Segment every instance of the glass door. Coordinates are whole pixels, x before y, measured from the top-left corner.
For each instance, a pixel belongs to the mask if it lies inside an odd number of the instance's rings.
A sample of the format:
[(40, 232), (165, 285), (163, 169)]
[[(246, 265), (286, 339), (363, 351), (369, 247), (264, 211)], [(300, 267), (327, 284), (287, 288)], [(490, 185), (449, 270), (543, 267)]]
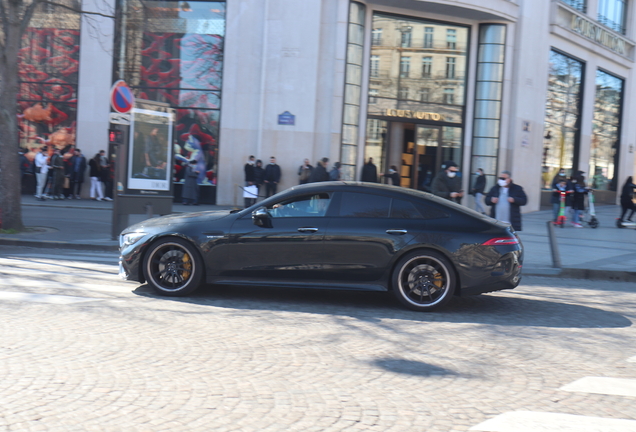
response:
[(418, 125), (416, 133), (416, 144), (414, 153), (416, 168), (412, 176), (412, 187), (422, 190), (429, 191), (433, 179), (442, 162), (442, 142), (441, 144), (442, 135), (441, 127)]

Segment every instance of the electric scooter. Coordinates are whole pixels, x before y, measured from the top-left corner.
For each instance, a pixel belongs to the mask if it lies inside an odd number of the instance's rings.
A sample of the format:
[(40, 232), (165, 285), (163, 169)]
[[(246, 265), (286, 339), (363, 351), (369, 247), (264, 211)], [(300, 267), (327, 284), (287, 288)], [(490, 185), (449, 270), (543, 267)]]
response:
[(562, 227), (560, 228), (564, 228), (567, 218), (565, 212), (566, 191), (561, 191), (560, 194), (560, 204), (559, 213), (557, 217), (557, 220), (553, 223), (556, 225)]
[(591, 188), (588, 192), (588, 203), (587, 218), (586, 216), (588, 226), (592, 228), (596, 228), (599, 226), (599, 222), (595, 215), (594, 196), (593, 191)]
[(636, 229), (636, 222), (625, 221), (621, 221), (620, 217), (619, 219), (618, 217), (616, 220), (616, 226), (619, 228), (629, 228)]

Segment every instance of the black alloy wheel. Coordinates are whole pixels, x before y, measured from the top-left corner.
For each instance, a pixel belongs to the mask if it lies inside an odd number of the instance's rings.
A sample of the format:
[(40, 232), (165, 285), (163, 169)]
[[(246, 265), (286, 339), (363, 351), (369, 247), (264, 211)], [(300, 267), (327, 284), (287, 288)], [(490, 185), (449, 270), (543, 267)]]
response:
[(167, 238), (159, 240), (151, 245), (143, 266), (146, 282), (160, 294), (170, 296), (183, 296), (192, 293), (200, 284), (203, 277), (203, 263), (198, 253), (192, 245), (186, 241), (179, 238)]
[(429, 311), (443, 306), (451, 300), (455, 291), (457, 280), (453, 267), (447, 259), (437, 252), (431, 251), (416, 251), (408, 254), (399, 261), (393, 273), (392, 282), (393, 291), (399, 301), (408, 308), (417, 311)]

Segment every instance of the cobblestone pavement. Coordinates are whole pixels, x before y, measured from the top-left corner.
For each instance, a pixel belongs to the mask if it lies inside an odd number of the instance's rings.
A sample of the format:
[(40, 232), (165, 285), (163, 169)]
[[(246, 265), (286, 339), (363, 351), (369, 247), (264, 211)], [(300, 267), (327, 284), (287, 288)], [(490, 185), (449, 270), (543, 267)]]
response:
[(217, 287), (206, 287), (186, 299), (157, 298), (148, 288), (118, 280), (115, 254), (0, 247), (0, 430), (39, 431), (413, 431), (442, 432), (463, 431), (505, 412), (521, 410), (624, 419), (636, 419), (636, 397), (563, 391), (559, 388), (587, 376), (636, 379), (636, 340), (636, 288), (633, 284), (526, 277), (521, 287), (512, 291), (459, 299), (441, 312), (422, 314), (404, 310), (386, 293), (376, 293)]

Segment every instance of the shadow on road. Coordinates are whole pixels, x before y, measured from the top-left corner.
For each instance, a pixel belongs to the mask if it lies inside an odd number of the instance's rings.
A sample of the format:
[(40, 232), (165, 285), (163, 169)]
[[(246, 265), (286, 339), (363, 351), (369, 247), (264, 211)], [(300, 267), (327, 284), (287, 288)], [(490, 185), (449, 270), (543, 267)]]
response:
[(485, 295), (456, 298), (445, 308), (435, 312), (421, 313), (410, 311), (401, 307), (389, 292), (371, 292), (227, 286), (202, 287), (193, 295), (186, 297), (162, 297), (155, 294), (147, 285), (135, 289), (134, 294), (168, 301), (179, 302), (229, 309), (271, 311), (285, 311), (336, 316), (347, 316), (371, 322), (386, 319), (396, 319), (420, 322), (470, 323), (487, 325), (560, 328), (620, 328), (632, 326), (632, 322), (620, 314), (593, 307), (563, 303), (556, 299), (542, 300), (519, 297), (512, 295)]

